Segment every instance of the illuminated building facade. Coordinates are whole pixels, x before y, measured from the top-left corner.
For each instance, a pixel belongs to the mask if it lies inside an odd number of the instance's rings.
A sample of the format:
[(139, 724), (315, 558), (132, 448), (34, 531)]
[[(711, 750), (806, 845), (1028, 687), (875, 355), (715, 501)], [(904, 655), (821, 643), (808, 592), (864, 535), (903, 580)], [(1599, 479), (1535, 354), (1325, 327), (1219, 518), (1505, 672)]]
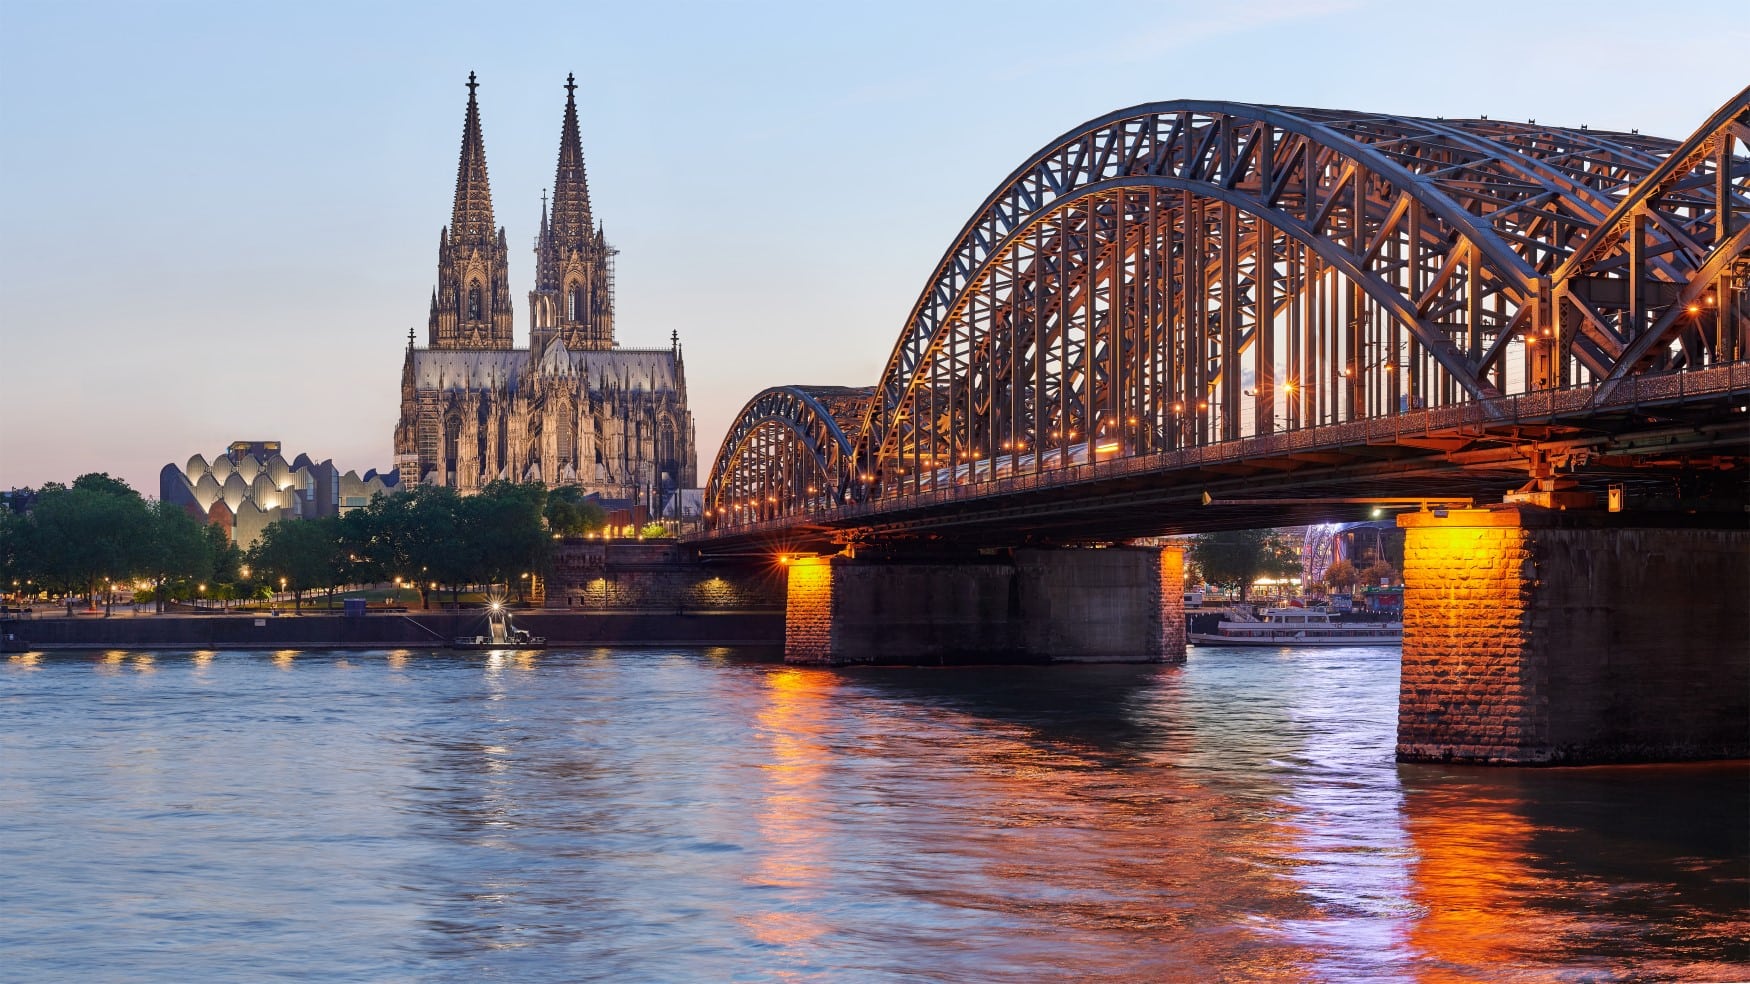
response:
[(360, 476), (355, 470), (341, 473), (331, 460), (316, 461), (301, 453), (289, 461), (283, 457), (279, 441), (236, 441), (210, 461), (197, 453), (184, 464), (167, 463), (160, 472), (160, 501), (179, 505), (205, 523), (220, 525), (241, 548), (251, 547), (268, 524), (283, 519), (309, 519), (341, 514), (368, 505), (372, 496), (399, 489), (398, 473), (380, 474), (371, 469)]
[(473, 491), (494, 480), (535, 481), (550, 486), (573, 485), (606, 498), (656, 506), (697, 485), (693, 425), (687, 406), (683, 361), (677, 332), (666, 349), (620, 349), (614, 334), (613, 251), (592, 214), (572, 81), (569, 77), (551, 208), (544, 199), (536, 246), (536, 279), (529, 298), (530, 345), (514, 347), (505, 232), (495, 225), (474, 79), (471, 74), (451, 223), (440, 235), (438, 281), (432, 296), (426, 348), (416, 348), (411, 332), (402, 371), (402, 410), (394, 435), (396, 464), (406, 480)]

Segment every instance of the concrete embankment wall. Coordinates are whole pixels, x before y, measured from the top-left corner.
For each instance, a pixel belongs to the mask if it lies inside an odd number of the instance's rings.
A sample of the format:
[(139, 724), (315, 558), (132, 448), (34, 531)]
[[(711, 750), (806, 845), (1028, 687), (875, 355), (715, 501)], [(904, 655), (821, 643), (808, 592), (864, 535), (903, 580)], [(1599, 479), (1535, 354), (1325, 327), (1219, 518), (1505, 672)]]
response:
[[(95, 648), (110, 649), (395, 648), (430, 648), (446, 645), (453, 637), (486, 631), (480, 613), (417, 613), (403, 615), (380, 613), (351, 618), (339, 615), (92, 617), (7, 621), (0, 635), (6, 650)], [(514, 625), (557, 646), (642, 645), (781, 645), (783, 638), (783, 614), (777, 611), (703, 613), (625, 612), (578, 614), (539, 612), (513, 615)]]
[(1180, 661), (1185, 658), (1181, 552), (1177, 549), (1128, 547), (1103, 549), (1019, 549), (1006, 556), (937, 560), (812, 558), (792, 564), (788, 580), (786, 660), (803, 664), (881, 664)]

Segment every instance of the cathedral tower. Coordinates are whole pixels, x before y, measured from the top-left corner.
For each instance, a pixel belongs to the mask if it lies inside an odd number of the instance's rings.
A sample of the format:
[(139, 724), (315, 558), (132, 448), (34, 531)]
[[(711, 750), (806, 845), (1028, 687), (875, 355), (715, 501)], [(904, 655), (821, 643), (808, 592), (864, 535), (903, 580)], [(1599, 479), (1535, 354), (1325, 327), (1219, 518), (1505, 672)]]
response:
[(495, 227), (478, 106), (474, 95), (478, 84), (472, 71), (467, 84), (469, 91), (460, 155), (452, 221), (440, 234), (438, 283), (431, 302), (428, 345), (435, 349), (512, 349), (513, 306), (508, 285), (506, 238), (502, 228)]
[(574, 76), (567, 75), (567, 94), (550, 217), (545, 201), (536, 246), (536, 284), (530, 295), (531, 331), (531, 357), (537, 358), (556, 337), (571, 351), (604, 350), (614, 348), (612, 250), (592, 216), (574, 94), (576, 87)]
[(494, 223), (474, 80), (471, 76), (452, 221), (441, 237), (437, 289), (433, 293), (428, 347), (418, 347), (410, 329), (401, 372), (401, 414), (393, 435), (401, 483), (447, 486), (470, 494), (497, 480), (578, 487), (618, 507), (640, 506), (666, 518), (676, 515), (697, 483), (697, 457), (677, 331), (663, 348), (621, 348), (614, 337), (613, 252), (592, 212), (577, 118), (574, 77), (570, 76), (551, 206), (543, 200), (528, 350), (513, 345), (504, 231)]

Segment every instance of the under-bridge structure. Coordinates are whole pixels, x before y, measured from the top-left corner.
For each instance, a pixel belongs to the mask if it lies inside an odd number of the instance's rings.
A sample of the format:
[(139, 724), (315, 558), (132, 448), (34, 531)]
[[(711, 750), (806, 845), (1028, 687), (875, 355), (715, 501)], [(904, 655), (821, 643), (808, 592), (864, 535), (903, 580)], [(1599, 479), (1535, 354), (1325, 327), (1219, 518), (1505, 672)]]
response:
[[(1411, 501), (1407, 584), (1406, 700), (1446, 723), (1399, 730), (1401, 753), (1492, 760), (1630, 757), (1660, 741), (1587, 725), (1573, 738), (1548, 716), (1505, 725), (1482, 709), (1464, 726), (1439, 701), (1409, 700), (1417, 666), (1451, 667), (1478, 618), (1499, 632), (1520, 681), (1503, 701), (1521, 708), (1554, 672), (1585, 675), (1584, 658), (1554, 655), (1557, 635), (1624, 634), (1621, 614), (1579, 628), (1539, 608), (1556, 564), (1585, 565), (1633, 540), (1638, 559), (1595, 576), (1593, 607), (1648, 595), (1649, 557), (1676, 556), (1744, 608), (1750, 541), (1744, 538), (1750, 449), (1750, 98), (1746, 88), (1682, 139), (1490, 119), (1443, 119), (1194, 100), (1151, 103), (1098, 117), (1054, 139), (1004, 179), (970, 216), (924, 285), (872, 387), (775, 386), (750, 399), (723, 442), (705, 490), (705, 531), (692, 542), (706, 556), (768, 551), (793, 559), (789, 657), (839, 663), (997, 648), (1041, 658), (1183, 658), (1178, 552), (1137, 538), (1359, 517), (1381, 500)], [(1735, 633), (1731, 672), (1750, 678), (1741, 611), (1699, 631)], [(1704, 752), (1714, 737), (1667, 740)]]

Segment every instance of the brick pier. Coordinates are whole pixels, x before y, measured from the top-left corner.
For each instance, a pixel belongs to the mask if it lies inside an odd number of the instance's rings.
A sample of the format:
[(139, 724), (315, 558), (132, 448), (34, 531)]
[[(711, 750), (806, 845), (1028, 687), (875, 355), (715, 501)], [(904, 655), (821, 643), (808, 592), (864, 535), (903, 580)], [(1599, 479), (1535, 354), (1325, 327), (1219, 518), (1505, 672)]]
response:
[(795, 663), (1086, 662), (1175, 662), (1184, 660), (1183, 560), (1180, 548), (1119, 547), (1102, 549), (1019, 549), (997, 555), (943, 559), (810, 558), (790, 565), (786, 610), (786, 659)]
[(1526, 506), (1406, 515), (1405, 618), (1397, 751), (1400, 760), (1488, 763), (1586, 763), (1742, 757), (1750, 753), (1750, 530), (1636, 526), (1622, 515), (1556, 512)]

